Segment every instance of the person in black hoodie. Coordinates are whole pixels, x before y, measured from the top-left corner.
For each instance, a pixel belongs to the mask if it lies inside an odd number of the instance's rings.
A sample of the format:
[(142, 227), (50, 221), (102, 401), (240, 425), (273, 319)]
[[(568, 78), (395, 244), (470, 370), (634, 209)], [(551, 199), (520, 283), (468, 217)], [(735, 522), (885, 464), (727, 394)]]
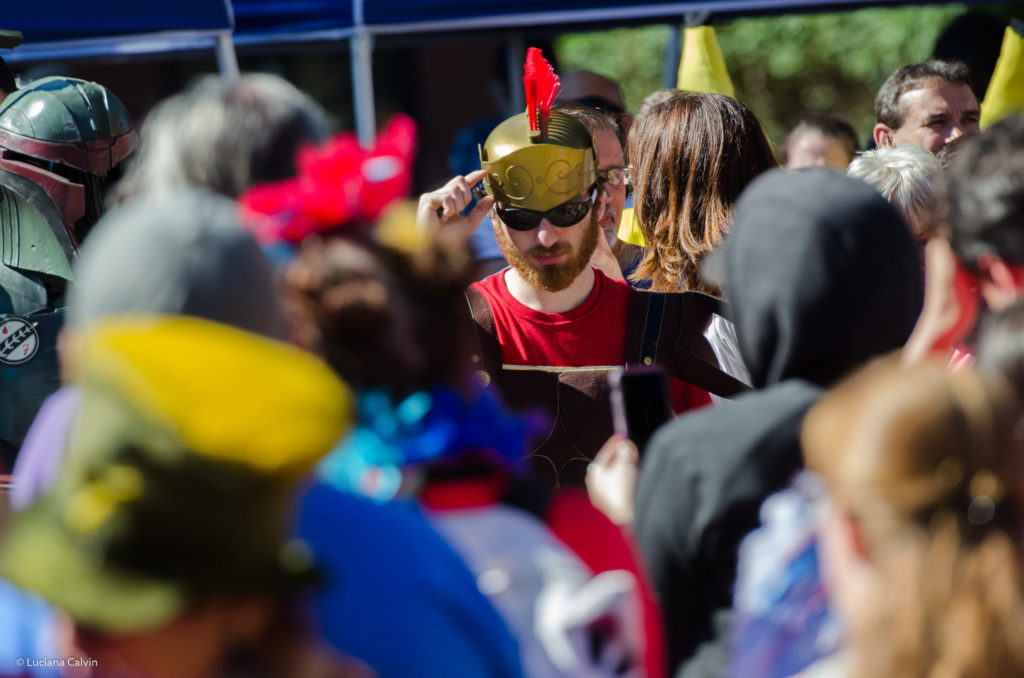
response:
[(758, 508), (769, 495), (783, 488), (803, 463), (798, 439), (804, 414), (830, 384), (873, 357), (900, 348), (910, 334), (921, 309), (923, 293), (917, 249), (906, 225), (891, 205), (866, 183), (825, 170), (788, 171), (773, 170), (755, 180), (739, 198), (730, 235), (717, 258), (736, 328), (741, 355), (749, 369), (755, 390), (726, 405), (689, 414), (662, 427), (645, 450), (637, 491), (635, 525), (637, 538), (663, 608), (670, 670), (677, 676), (719, 676), (729, 659), (726, 639), (739, 542), (758, 525)]

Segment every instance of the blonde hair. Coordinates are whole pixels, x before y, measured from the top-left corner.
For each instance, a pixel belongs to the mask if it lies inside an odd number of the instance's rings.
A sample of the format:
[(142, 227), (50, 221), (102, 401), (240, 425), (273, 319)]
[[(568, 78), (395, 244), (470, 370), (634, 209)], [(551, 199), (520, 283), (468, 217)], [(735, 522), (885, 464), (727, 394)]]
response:
[(908, 224), (915, 216), (926, 217), (933, 213), (939, 193), (939, 186), (943, 178), (943, 169), (939, 160), (930, 151), (917, 144), (909, 143), (894, 147), (883, 147), (858, 154), (851, 162), (846, 173), (850, 176), (861, 179), (870, 184), (901, 212)]
[(883, 676), (953, 678), (1024, 675), (1024, 597), (1021, 590), (1020, 515), (1012, 500), (1011, 478), (1022, 460), (1013, 435), (1017, 419), (1017, 403), (1007, 383), (969, 371), (951, 375), (942, 365), (901, 366), (892, 360), (866, 368), (834, 389), (810, 410), (803, 426), (802, 439), (808, 466), (825, 476), (832, 499), (856, 520), (862, 531), (869, 559), (883, 592), (869, 609), (869, 620), (851, 629), (855, 657), (853, 677)]

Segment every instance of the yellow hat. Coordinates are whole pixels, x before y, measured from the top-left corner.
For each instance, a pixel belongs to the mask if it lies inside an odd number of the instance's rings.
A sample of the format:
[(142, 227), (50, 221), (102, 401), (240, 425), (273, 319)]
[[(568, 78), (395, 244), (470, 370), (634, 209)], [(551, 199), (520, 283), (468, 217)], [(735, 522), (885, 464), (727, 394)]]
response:
[(66, 459), (54, 489), (13, 520), (0, 553), (0, 572), (19, 586), (37, 592), (80, 623), (113, 634), (161, 627), (193, 605), (217, 596), (279, 594), (310, 582), (315, 566), (307, 549), (289, 539), (289, 527), (299, 479), (334, 446), (353, 417), (352, 397), (324, 363), (286, 344), (192, 317), (103, 320), (86, 335), (79, 411), (70, 434)]

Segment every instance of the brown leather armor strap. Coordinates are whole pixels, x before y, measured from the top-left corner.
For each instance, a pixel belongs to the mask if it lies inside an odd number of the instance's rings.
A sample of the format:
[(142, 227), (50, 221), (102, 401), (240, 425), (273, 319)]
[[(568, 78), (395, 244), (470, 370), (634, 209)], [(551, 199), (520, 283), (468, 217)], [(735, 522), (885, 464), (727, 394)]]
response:
[(704, 333), (714, 314), (725, 315), (724, 302), (705, 294), (694, 292), (672, 293), (660, 293), (634, 289), (630, 299), (627, 323), (626, 364), (649, 365), (656, 362), (664, 365), (670, 375), (720, 396), (731, 397), (750, 389), (746, 385), (721, 370)]
[(470, 357), (483, 381), (485, 386), (499, 378), (502, 365), (501, 350), (491, 309), (483, 293), (478, 289), (471, 286), (466, 289), (465, 295), (470, 312), (474, 327), (475, 351)]

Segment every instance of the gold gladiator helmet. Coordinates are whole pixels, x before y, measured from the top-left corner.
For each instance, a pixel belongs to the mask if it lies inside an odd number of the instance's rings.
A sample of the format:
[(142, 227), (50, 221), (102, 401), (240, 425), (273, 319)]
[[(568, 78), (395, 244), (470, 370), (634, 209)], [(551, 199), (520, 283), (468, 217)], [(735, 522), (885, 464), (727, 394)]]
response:
[[(481, 166), (487, 172), (484, 182), (487, 193), (503, 204), (538, 211), (546, 211), (589, 191), (597, 182), (597, 158), (591, 135), (579, 121), (567, 115), (548, 111), (557, 91), (559, 81), (537, 49), (531, 47), (527, 63), (527, 112), (509, 118), (495, 128), (480, 149)], [(548, 74), (541, 73), (541, 81), (547, 76), (548, 84), (541, 83), (538, 98), (537, 87), (528, 81), (536, 70), (548, 69)], [(531, 58), (536, 59), (542, 66), (531, 65)]]

